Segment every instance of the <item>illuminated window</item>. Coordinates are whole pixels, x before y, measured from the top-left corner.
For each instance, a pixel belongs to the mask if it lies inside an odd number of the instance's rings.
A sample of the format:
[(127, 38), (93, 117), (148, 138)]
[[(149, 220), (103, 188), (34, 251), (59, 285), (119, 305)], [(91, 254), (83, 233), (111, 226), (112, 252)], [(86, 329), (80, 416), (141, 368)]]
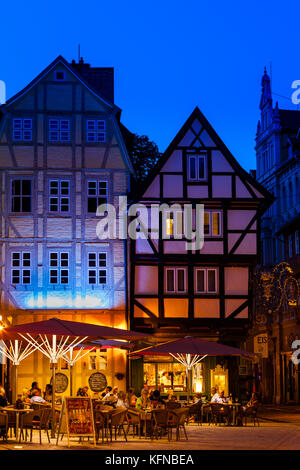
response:
[(31, 284), (31, 252), (11, 252), (11, 283), (14, 285), (27, 285)]
[(57, 284), (66, 285), (69, 283), (69, 252), (57, 252), (51, 251), (49, 254), (49, 283), (53, 285)]
[(166, 212), (165, 217), (165, 235), (170, 237), (174, 236), (178, 236), (180, 237), (184, 234), (183, 225), (184, 216), (183, 211), (179, 210), (175, 210), (173, 211)]
[(70, 208), (70, 181), (66, 180), (49, 180), (49, 208), (50, 212), (60, 212), (64, 213), (69, 212)]
[(32, 181), (29, 179), (13, 179), (11, 182), (11, 212), (31, 212), (32, 200)]
[(87, 142), (93, 142), (98, 143), (105, 142), (106, 138), (106, 124), (105, 120), (87, 120)]
[(21, 119), (17, 118), (19, 119), (13, 119), (13, 140), (16, 141), (31, 141), (32, 139), (32, 119), (24, 118)]
[(187, 274), (186, 268), (166, 268), (165, 271), (165, 291), (168, 293), (185, 293), (186, 291), (186, 272)]
[(191, 181), (202, 181), (207, 179), (207, 155), (205, 154), (193, 155), (188, 155), (188, 179)]
[(107, 203), (108, 197), (108, 181), (100, 181), (94, 180), (87, 182), (87, 209), (88, 213), (96, 214), (97, 209), (99, 205)]
[(198, 293), (216, 293), (218, 289), (217, 286), (217, 269), (215, 268), (196, 268), (195, 271), (195, 292)]
[(103, 252), (89, 252), (88, 255), (88, 285), (107, 285), (107, 253)]
[(217, 212), (212, 211), (208, 212), (204, 212), (204, 235), (209, 236), (219, 236), (222, 234), (221, 227), (221, 212)]
[(66, 119), (50, 119), (49, 122), (49, 141), (52, 142), (66, 142), (70, 141), (70, 120)]

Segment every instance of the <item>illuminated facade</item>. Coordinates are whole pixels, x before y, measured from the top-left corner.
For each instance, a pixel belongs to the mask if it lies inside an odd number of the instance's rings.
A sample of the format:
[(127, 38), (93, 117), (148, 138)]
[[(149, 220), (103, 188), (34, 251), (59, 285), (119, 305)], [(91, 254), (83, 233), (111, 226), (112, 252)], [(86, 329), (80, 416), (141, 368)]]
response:
[[(261, 215), (272, 201), (270, 194), (242, 169), (198, 108), (196, 108), (174, 139), (134, 200), (147, 206), (148, 212), (143, 214), (141, 223), (152, 227), (146, 238), (142, 232), (139, 238), (131, 243), (130, 260), (130, 314), (131, 328), (148, 333), (154, 342), (191, 335), (238, 346), (244, 341), (252, 314), (251, 280), (253, 268), (257, 262), (260, 230), (259, 221)], [(148, 356), (144, 364), (142, 359), (132, 361), (132, 380), (138, 389), (144, 380), (149, 382), (151, 386), (163, 385), (181, 392), (186, 389), (184, 369), (180, 370), (181, 364), (168, 363), (163, 358), (159, 361), (152, 361)], [(219, 383), (232, 393), (237, 392), (239, 369), (235, 358), (227, 359), (220, 364), (223, 368), (216, 368), (215, 358), (207, 358), (195, 370), (195, 386), (209, 394), (211, 384)], [(192, 205), (192, 230), (196, 230), (197, 204), (204, 204), (204, 244), (202, 248), (187, 249), (184, 227), (186, 222), (183, 212), (184, 204)], [(178, 204), (177, 208), (166, 212), (166, 218), (151, 212), (150, 205), (163, 203), (171, 205)], [(168, 237), (163, 238), (164, 232)]]
[[(2, 118), (0, 122), (1, 214), (1, 314), (7, 324), (27, 323), (57, 316), (69, 319), (126, 328), (127, 324), (126, 307), (126, 272), (125, 265), (126, 249), (125, 242), (121, 240), (100, 241), (96, 234), (96, 226), (99, 220), (95, 213), (98, 205), (107, 202), (117, 206), (118, 196), (127, 194), (132, 170), (119, 126), (121, 110), (114, 104), (113, 68), (93, 68), (82, 62), (69, 64), (61, 55), (24, 89), (10, 99), (1, 108)], [(125, 389), (125, 379), (117, 380), (116, 373), (126, 375), (125, 352), (118, 350), (110, 350), (106, 353), (96, 354), (77, 365), (78, 386), (85, 385), (91, 371), (100, 370), (106, 375), (109, 384)], [(19, 392), (36, 379), (43, 388), (49, 381), (50, 373), (47, 360), (35, 352), (21, 369), (19, 380)], [(62, 373), (67, 364), (59, 364)]]

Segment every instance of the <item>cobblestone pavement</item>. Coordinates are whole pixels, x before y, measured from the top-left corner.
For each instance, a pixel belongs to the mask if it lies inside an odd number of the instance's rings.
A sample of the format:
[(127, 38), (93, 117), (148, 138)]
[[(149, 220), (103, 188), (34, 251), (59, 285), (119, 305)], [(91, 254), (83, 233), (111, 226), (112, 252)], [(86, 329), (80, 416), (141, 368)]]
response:
[[(204, 424), (200, 426), (194, 423), (187, 426), (188, 441), (182, 439), (178, 441), (173, 440), (169, 443), (166, 438), (153, 440), (128, 436), (128, 443), (124, 441), (123, 437), (119, 436), (117, 441), (97, 445), (95, 450), (150, 450), (222, 450), (300, 450), (300, 406), (288, 406), (284, 407), (274, 406), (264, 406), (261, 413), (260, 426), (255, 426), (251, 423), (245, 427), (237, 427), (217, 426)], [(32, 443), (24, 443), (18, 444), (11, 438), (7, 443), (0, 441), (0, 450), (64, 450), (68, 449), (65, 437), (56, 447), (54, 438), (48, 445), (46, 434), (43, 434), (43, 445), (38, 444), (38, 433), (36, 432)], [(80, 444), (76, 438), (71, 438), (71, 450), (90, 450), (94, 449), (93, 445), (86, 440)]]

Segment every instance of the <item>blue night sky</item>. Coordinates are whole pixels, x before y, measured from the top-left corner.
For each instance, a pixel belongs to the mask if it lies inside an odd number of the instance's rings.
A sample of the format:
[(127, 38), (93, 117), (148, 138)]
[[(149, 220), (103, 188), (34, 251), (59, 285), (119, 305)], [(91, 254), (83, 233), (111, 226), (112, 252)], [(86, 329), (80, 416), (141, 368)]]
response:
[[(272, 74), (273, 92), (290, 98), (292, 80), (300, 79), (299, 44), (299, 1), (290, 1), (285, 4), (268, 0), (247, 2), (216, 0), (212, 2), (195, 0), (183, 2), (178, 0), (110, 2), (92, 0), (88, 2), (48, 0), (23, 2), (18, 0), (1, 4), (1, 52), (0, 79), (6, 81), (8, 98), (20, 90), (61, 53), (67, 60), (77, 59), (79, 42), (84, 60), (94, 66), (113, 66), (115, 70), (115, 102), (122, 110), (122, 122), (133, 132), (147, 135), (158, 144), (160, 151), (164, 150), (197, 104), (238, 161), (248, 170), (255, 167), (254, 140), (259, 112), (260, 82), (265, 64), (269, 70), (272, 61)], [(274, 97), (282, 108), (297, 109), (290, 100)]]

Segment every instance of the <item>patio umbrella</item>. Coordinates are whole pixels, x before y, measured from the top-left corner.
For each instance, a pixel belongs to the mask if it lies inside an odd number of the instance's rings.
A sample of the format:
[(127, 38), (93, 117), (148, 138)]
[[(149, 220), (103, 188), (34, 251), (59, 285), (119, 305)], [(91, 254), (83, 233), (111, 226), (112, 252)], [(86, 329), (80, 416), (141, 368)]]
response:
[(189, 401), (189, 382), (188, 378), (189, 372), (195, 364), (197, 364), (207, 356), (230, 356), (253, 355), (255, 354), (233, 347), (214, 342), (205, 341), (198, 338), (188, 336), (177, 340), (164, 343), (159, 345), (142, 349), (131, 353), (130, 356), (136, 356), (155, 355), (159, 356), (164, 355), (169, 355), (186, 367), (187, 383), (187, 398)]
[(21, 361), (22, 361), (36, 350), (35, 346), (27, 342), (21, 341), (18, 339), (10, 339), (5, 335), (1, 333), (0, 344), (0, 353), (4, 355), (8, 359), (12, 361), (14, 372), (14, 382), (15, 386), (12, 391), (12, 400), (14, 404), (16, 400), (16, 388), (18, 372), (18, 367)]
[[(106, 339), (112, 339), (131, 340), (144, 338), (146, 335), (132, 331), (99, 325), (64, 320), (55, 318), (43, 321), (17, 325), (3, 329), (5, 336), (14, 338), (19, 336), (46, 356), (47, 356), (53, 365), (52, 374), (52, 384), (53, 388), (52, 403), (52, 423), (55, 423), (55, 365), (58, 361), (58, 359), (66, 355), (75, 347), (87, 340)], [(52, 425), (51, 433), (51, 437), (55, 437), (55, 427)]]
[[(98, 349), (105, 349), (118, 348), (127, 350), (133, 348), (134, 344), (122, 341), (110, 340), (97, 340), (90, 343), (92, 344), (81, 344), (75, 347), (70, 348), (67, 354), (63, 354), (62, 358), (63, 357), (70, 366), (70, 395), (73, 396), (73, 367), (78, 360), (81, 359), (92, 351)], [(74, 349), (77, 352), (74, 355)]]

